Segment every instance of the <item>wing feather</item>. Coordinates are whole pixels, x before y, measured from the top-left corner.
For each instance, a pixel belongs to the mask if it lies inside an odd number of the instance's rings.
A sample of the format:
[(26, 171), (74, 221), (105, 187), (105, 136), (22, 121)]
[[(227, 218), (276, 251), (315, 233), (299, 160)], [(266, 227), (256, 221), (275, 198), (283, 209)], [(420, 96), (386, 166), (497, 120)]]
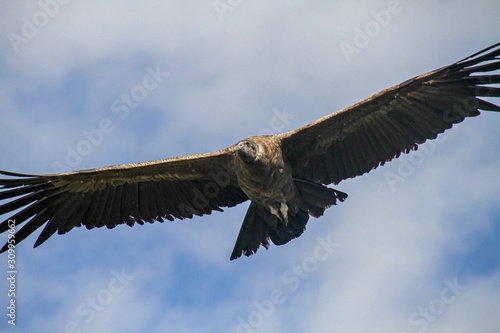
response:
[(480, 110), (500, 112), (500, 106), (478, 97), (500, 97), (500, 88), (491, 85), (500, 83), (500, 74), (490, 73), (500, 69), (500, 42), (455, 63), (416, 77), (383, 91), (340, 111), (319, 119), (297, 130), (276, 135), (281, 139), (283, 154), (292, 167), (294, 177), (327, 184), (334, 183), (361, 175), (405, 153), (415, 150), (419, 145), (443, 132), (468, 117), (480, 115)]
[(78, 207), (74, 211), (72, 215), (67, 219), (62, 227), (58, 229), (58, 234), (63, 234), (68, 232), (76, 226), (81, 226), (81, 222), (77, 222), (76, 224), (71, 223), (71, 221), (82, 221), (82, 220), (85, 215), (85, 214), (92, 202), (91, 197), (88, 195), (80, 195), (81, 197), (80, 203)]
[[(119, 165), (89, 170), (51, 175), (31, 175), (0, 171), (0, 173), (12, 178), (0, 179), (0, 200), (6, 200), (0, 206), (0, 215), (20, 210), (0, 224), (0, 232), (5, 232), (8, 228), (8, 220), (14, 220), (16, 225), (23, 225), (15, 234), (17, 244), (45, 224), (43, 229), (35, 243), (35, 247), (40, 245), (55, 233), (63, 234), (75, 227), (85, 226), (89, 229), (105, 226), (110, 229), (122, 223), (132, 226), (136, 223), (143, 224), (147, 222), (190, 218), (196, 215), (210, 214), (214, 210), (222, 211), (222, 207), (231, 207), (248, 199), (239, 187), (230, 165), (231, 161), (232, 146), (223, 150), (209, 154), (191, 155), (149, 162)], [(214, 177), (223, 173), (225, 182)], [(0, 251), (7, 250), (7, 243)], [(206, 188), (217, 189), (211, 192)]]

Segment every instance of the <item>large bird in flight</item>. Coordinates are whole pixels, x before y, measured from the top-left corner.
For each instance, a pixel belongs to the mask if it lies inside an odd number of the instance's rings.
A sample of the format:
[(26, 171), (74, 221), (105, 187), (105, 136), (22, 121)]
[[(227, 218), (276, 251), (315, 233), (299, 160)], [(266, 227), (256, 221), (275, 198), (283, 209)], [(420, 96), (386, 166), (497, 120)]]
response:
[[(251, 200), (250, 206), (245, 216), (230, 259), (252, 255), (262, 245), (268, 249), (270, 240), (277, 245), (282, 245), (301, 235), (310, 216), (320, 217), (328, 207), (346, 199), (347, 194), (325, 186), (361, 175), (401, 155), (417, 149), (417, 145), (435, 137), (466, 118), (480, 115), (480, 110), (500, 112), (500, 107), (479, 97), (500, 97), (500, 74), (494, 74), (500, 67), (500, 42), (450, 65), (413, 78), (291, 132), (247, 138), (230, 147), (211, 153), (183, 156), (148, 162), (118, 165), (88, 170), (48, 175), (32, 175), (1, 171), (2, 175), (11, 176), (0, 180), (0, 200), (8, 200), (0, 206), (0, 215), (21, 209), (0, 224), (0, 232), (5, 232), (13, 225), (23, 225), (15, 234), (16, 244), (45, 224), (34, 246), (39, 246), (55, 233), (63, 234), (75, 227), (85, 226), (89, 229), (101, 227), (113, 228), (117, 225), (180, 219), (207, 214)], [(0, 251), (8, 250), (8, 243)]]

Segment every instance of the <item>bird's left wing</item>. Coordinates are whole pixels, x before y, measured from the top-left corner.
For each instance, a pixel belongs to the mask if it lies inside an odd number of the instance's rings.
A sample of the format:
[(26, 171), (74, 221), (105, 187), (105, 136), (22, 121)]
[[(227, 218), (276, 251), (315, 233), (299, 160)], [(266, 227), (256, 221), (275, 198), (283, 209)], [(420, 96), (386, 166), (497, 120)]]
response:
[(345, 109), (322, 118), (297, 130), (277, 135), (282, 143), (283, 156), (290, 163), (295, 177), (325, 184), (338, 183), (342, 180), (364, 174), (405, 152), (409, 152), (428, 139), (432, 139), (465, 118), (480, 115), (479, 110), (500, 111), (500, 107), (478, 97), (500, 97), (500, 88), (490, 85), (500, 83), (500, 74), (490, 73), (500, 69), (500, 42), (471, 56), (450, 65), (416, 77), (374, 95)]
[[(221, 207), (229, 207), (234, 206), (248, 199), (239, 187), (231, 168), (231, 157), (232, 147), (212, 153), (184, 156), (149, 162), (119, 165), (102, 168), (50, 175), (29, 175), (0, 171), (0, 174), (12, 177), (0, 179), (0, 200), (8, 200), (0, 205), (0, 215), (23, 208), (0, 224), (0, 233), (8, 230), (13, 224), (17, 226), (28, 220), (14, 235), (17, 244), (44, 224), (46, 225), (35, 243), (35, 247), (41, 244), (56, 232), (64, 234), (76, 226), (85, 225), (88, 229), (105, 226), (109, 228), (125, 223), (131, 226), (136, 222), (140, 224), (148, 222), (188, 218), (198, 215), (210, 214), (214, 210), (222, 211)], [(7, 243), (0, 251), (7, 250)]]

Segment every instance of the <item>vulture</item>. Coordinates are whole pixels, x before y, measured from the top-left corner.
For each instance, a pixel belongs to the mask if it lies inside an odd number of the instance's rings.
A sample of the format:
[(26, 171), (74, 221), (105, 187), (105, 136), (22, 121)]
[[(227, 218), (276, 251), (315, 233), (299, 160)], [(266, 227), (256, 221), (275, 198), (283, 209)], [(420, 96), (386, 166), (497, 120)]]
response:
[[(353, 105), (290, 132), (249, 137), (229, 147), (215, 152), (182, 156), (147, 162), (127, 164), (57, 174), (37, 175), (0, 171), (5, 177), (0, 178), (0, 215), (12, 212), (10, 216), (0, 224), (0, 232), (6, 232), (16, 226), (23, 226), (13, 234), (16, 245), (39, 228), (44, 226), (34, 246), (39, 246), (55, 233), (62, 234), (83, 225), (88, 229), (103, 227), (112, 228), (120, 224), (132, 225), (200, 216), (251, 200), (230, 258), (253, 255), (262, 244), (267, 249), (271, 242), (277, 245), (284, 244), (304, 233), (309, 217), (321, 217), (327, 208), (345, 200), (348, 194), (326, 186), (364, 174), (405, 153), (409, 152), (468, 117), (479, 116), (480, 110), (500, 112), (500, 107), (484, 99), (500, 97), (500, 59), (500, 42), (452, 64), (413, 78), (378, 93)], [(9, 241), (0, 251), (9, 250)]]

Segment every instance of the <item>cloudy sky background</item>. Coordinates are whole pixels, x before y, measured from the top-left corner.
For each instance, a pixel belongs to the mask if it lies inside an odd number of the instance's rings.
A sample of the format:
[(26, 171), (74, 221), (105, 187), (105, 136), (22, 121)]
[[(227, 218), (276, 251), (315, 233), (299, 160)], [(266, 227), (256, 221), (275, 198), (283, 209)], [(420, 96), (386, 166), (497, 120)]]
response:
[[(347, 201), (328, 210), (323, 218), (309, 221), (307, 232), (285, 246), (260, 249), (255, 256), (228, 261), (248, 204), (190, 220), (97, 230), (75, 229), (63, 236), (55, 235), (40, 248), (32, 249), (39, 231), (17, 246), (17, 326), (7, 325), (8, 284), (5, 278), (0, 282), (0, 332), (341, 332), (498, 332), (500, 300), (500, 115), (483, 113), (480, 117), (468, 119), (417, 153), (410, 154), (362, 177), (343, 182), (335, 187), (349, 194)], [(218, 150), (254, 134), (290, 131), (399, 82), (453, 62), (500, 41), (500, 3), (493, 1), (346, 2), (336, 1), (226, 1), (201, 3), (194, 1), (71, 1), (65, 4), (44, 0), (0, 3), (0, 138), (1, 142), (0, 169), (28, 173), (54, 173), (57, 166), (75, 170)], [(357, 52), (346, 57), (340, 46), (354, 43), (357, 31), (379, 26)], [(154, 88), (146, 90), (140, 88), (151, 69), (163, 73)], [(125, 114), (121, 95), (147, 91)], [(105, 122), (102, 138), (87, 146), (85, 133), (93, 133)], [(388, 22), (378, 23), (374, 15), (390, 7), (393, 11)], [(87, 148), (85, 156), (67, 157), (79, 148)], [(0, 262), (7, 276), (7, 257), (2, 254)], [(387, 182), (393, 176), (401, 177), (397, 183)]]

